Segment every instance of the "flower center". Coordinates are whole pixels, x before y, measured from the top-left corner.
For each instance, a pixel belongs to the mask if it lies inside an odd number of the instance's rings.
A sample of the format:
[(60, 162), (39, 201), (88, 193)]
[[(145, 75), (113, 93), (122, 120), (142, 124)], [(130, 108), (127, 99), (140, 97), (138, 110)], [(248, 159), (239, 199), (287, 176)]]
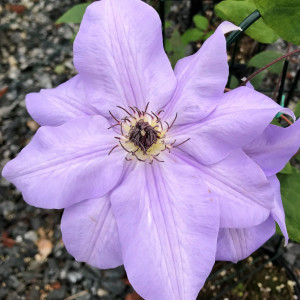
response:
[(108, 154), (109, 154), (120, 145), (127, 153), (126, 160), (131, 160), (134, 158), (140, 161), (153, 163), (153, 159), (162, 162), (164, 161), (157, 157), (164, 151), (168, 149), (169, 153), (171, 149), (181, 145), (189, 139), (175, 146), (176, 139), (173, 143), (168, 143), (166, 140), (166, 136), (168, 132), (172, 127), (177, 118), (177, 114), (170, 125), (165, 121), (165, 125), (164, 127), (160, 117), (162, 110), (157, 113), (151, 112), (152, 113), (147, 113), (148, 103), (145, 109), (146, 110), (142, 111), (135, 107), (129, 107), (129, 111), (122, 107), (118, 106), (121, 109), (127, 114), (123, 119), (119, 120), (110, 112), (109, 112), (112, 117), (117, 123), (109, 127), (120, 126), (120, 136), (114, 137), (119, 140), (119, 144), (113, 147)]
[(147, 122), (141, 119), (133, 126), (130, 129), (128, 136), (129, 141), (133, 143), (135, 146), (139, 147), (141, 151), (145, 154), (146, 154), (148, 149), (154, 144), (156, 143), (159, 138), (159, 134), (160, 132), (153, 127)]

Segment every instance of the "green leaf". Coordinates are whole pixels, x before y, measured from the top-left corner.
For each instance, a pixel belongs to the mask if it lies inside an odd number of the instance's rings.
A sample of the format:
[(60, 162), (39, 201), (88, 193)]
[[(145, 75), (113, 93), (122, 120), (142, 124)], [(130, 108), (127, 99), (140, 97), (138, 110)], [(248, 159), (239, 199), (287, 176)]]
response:
[(173, 24), (169, 21), (165, 21), (165, 29), (170, 28), (172, 25)]
[(174, 67), (178, 60), (184, 57), (185, 55), (185, 45), (182, 41), (181, 36), (178, 30), (175, 29), (170, 39), (167, 39), (165, 43), (165, 49), (172, 65)]
[[(217, 15), (221, 18), (225, 20), (231, 21), (237, 25), (241, 23), (246, 17), (256, 10), (256, 7), (253, 0), (226, 0), (221, 2), (215, 6), (215, 11)], [(270, 28), (266, 25), (262, 18), (259, 19), (244, 32), (254, 39), (260, 42), (265, 43), (272, 43), (278, 39), (278, 35)]]
[(83, 16), (87, 7), (90, 3), (85, 3), (83, 4), (79, 4), (74, 6), (61, 16), (56, 22), (56, 24), (67, 23), (81, 23)]
[(278, 178), (281, 184), (281, 192), (283, 204), (285, 212), (287, 229), (289, 234), (290, 239), (300, 243), (300, 183), (300, 173), (296, 173), (291, 175), (282, 174), (278, 174)]
[(275, 125), (281, 127), (281, 125), (277, 119), (275, 118), (274, 118), (271, 123), (273, 125)]
[(300, 100), (296, 105), (294, 112), (294, 113), (297, 118), (300, 117)]
[(263, 71), (261, 72), (252, 79), (250, 81), (254, 88), (255, 89), (259, 89), (262, 83), (266, 73), (266, 71)]
[(186, 45), (190, 43), (190, 42), (202, 40), (200, 39), (204, 36), (203, 31), (202, 31), (197, 28), (192, 28), (194, 29), (189, 29), (185, 31), (183, 35), (181, 36), (182, 40), (182, 42)]
[(239, 86), (239, 82), (237, 78), (236, 77), (232, 75), (230, 81), (229, 88), (232, 89), (233, 89)]
[(300, 162), (300, 154), (298, 155), (297, 156), (296, 154), (295, 159)]
[(285, 167), (279, 172), (282, 174), (292, 174), (293, 172), (293, 168), (289, 162), (285, 165)]
[(281, 37), (287, 41), (295, 44), (300, 45), (300, 1), (298, 0), (253, 0), (260, 12), (265, 23), (277, 33)]
[[(277, 52), (273, 51), (263, 51), (252, 57), (248, 63), (248, 66), (259, 68), (263, 67), (274, 60), (282, 56), (282, 53)], [(274, 64), (268, 68), (266, 69), (269, 71), (277, 74), (281, 73), (283, 66), (283, 60), (280, 61)]]
[(168, 53), (172, 51), (172, 46), (170, 40), (171, 39), (167, 39), (166, 38), (165, 43), (164, 49), (165, 47), (165, 52), (167, 52)]
[(203, 40), (205, 40), (209, 38), (214, 32), (215, 31), (210, 31), (204, 35)]
[(193, 23), (194, 21), (195, 26), (201, 30), (205, 31), (208, 27), (209, 24), (208, 19), (203, 16), (199, 15), (195, 15), (193, 18)]

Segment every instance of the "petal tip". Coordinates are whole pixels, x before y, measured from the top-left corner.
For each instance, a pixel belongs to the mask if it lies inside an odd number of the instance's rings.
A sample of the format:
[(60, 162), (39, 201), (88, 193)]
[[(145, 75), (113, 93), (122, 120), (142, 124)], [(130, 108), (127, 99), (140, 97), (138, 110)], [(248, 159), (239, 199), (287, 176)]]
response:
[(237, 30), (241, 31), (243, 30), (239, 27), (230, 22), (226, 21), (222, 22), (220, 26), (219, 26), (221, 30), (223, 33), (224, 34), (228, 33), (232, 31), (236, 31)]

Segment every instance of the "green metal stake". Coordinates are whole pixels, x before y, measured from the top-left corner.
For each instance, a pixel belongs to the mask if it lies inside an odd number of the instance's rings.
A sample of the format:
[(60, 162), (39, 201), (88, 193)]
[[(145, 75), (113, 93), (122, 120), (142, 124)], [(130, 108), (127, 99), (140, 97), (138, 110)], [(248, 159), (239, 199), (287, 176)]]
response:
[[(281, 100), (281, 102), (280, 104), (283, 108), (285, 105), (285, 95), (282, 95)], [(283, 114), (281, 113), (276, 113), (278, 114), (274, 117), (277, 118), (281, 118), (279, 117)]]
[(239, 36), (250, 26), (260, 18), (261, 16), (258, 10), (256, 10), (252, 13), (245, 19), (239, 24), (239, 26), (242, 30), (243, 31), (236, 30), (238, 31), (233, 31), (227, 38), (226, 40), (227, 48), (235, 41), (236, 41)]

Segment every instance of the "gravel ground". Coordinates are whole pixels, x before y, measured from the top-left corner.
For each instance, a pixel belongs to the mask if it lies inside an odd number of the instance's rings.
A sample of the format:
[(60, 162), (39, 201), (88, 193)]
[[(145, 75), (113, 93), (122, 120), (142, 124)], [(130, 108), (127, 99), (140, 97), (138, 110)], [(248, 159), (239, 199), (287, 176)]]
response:
[[(122, 267), (111, 270), (98, 270), (86, 264), (76, 262), (66, 251), (61, 239), (60, 223), (61, 211), (43, 210), (29, 206), (23, 201), (20, 193), (4, 179), (0, 177), (0, 299), (12, 300), (23, 299), (33, 300), (38, 299), (78, 299), (82, 300), (95, 299), (120, 299), (133, 300), (138, 298), (133, 294)], [(78, 25), (54, 25), (55, 21), (70, 7), (82, 1), (76, 0), (40, 0), (33, 0), (11, 1), (1, 0), (0, 9), (0, 130), (0, 169), (26, 145), (39, 127), (29, 116), (25, 108), (24, 98), (27, 93), (38, 91), (42, 88), (50, 88), (58, 85), (73, 76), (75, 72), (72, 62), (72, 45), (70, 41)], [(285, 250), (285, 261), (300, 277), (300, 246), (292, 242)], [(205, 287), (211, 290), (213, 285), (210, 281)]]
[[(0, 178), (0, 244), (0, 299), (14, 300), (21, 299), (64, 299), (72, 295), (79, 299), (123, 299), (130, 288), (124, 282), (125, 274), (123, 268), (102, 271), (85, 264), (76, 262), (66, 251), (61, 240), (60, 221), (61, 211), (42, 210), (29, 206), (23, 201), (20, 193), (4, 179)], [(24, 98), (27, 93), (38, 91), (42, 88), (53, 88), (73, 76), (75, 72), (72, 62), (72, 45), (70, 41), (78, 25), (68, 25), (54, 26), (55, 22), (69, 7), (81, 1), (77, 0), (51, 1), (40, 1), (24, 0), (20, 1), (1, 1), (0, 8), (0, 44), (1, 48), (0, 77), (0, 95), (0, 145), (1, 169), (6, 162), (15, 156), (29, 141), (34, 134), (38, 127), (26, 112)]]

